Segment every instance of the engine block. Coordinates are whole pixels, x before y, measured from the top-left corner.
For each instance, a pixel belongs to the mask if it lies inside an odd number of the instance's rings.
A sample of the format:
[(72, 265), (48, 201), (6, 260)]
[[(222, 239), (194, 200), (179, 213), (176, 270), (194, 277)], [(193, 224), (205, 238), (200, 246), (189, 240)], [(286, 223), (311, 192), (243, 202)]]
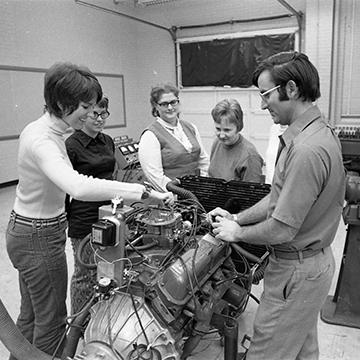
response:
[[(178, 204), (172, 209), (150, 207), (134, 208), (132, 213), (127, 209), (123, 213), (111, 215), (111, 210), (101, 209), (107, 222), (105, 228), (111, 227), (112, 215), (117, 229), (113, 233), (118, 234), (119, 239), (103, 242), (97, 233), (97, 244), (93, 244), (97, 269), (98, 285), (93, 298), (76, 320), (83, 328), (84, 346), (81, 352), (73, 358), (79, 360), (101, 359), (106, 360), (171, 360), (186, 359), (197, 345), (203, 335), (216, 330), (223, 336), (225, 323), (228, 318), (236, 318), (244, 311), (250, 291), (252, 275), (250, 267), (245, 273), (238, 273), (230, 255), (232, 250), (230, 244), (215, 238), (201, 223), (202, 215), (197, 207), (187, 203), (186, 205)], [(69, 331), (78, 332), (79, 324)], [(96, 246), (115, 243), (115, 246)], [(67, 352), (67, 356), (72, 358), (74, 354)]]

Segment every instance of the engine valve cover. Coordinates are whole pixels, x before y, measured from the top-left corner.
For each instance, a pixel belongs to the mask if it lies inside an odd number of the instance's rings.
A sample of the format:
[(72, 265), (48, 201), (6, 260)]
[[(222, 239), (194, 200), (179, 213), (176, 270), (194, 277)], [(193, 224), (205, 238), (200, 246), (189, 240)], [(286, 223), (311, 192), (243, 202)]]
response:
[(226, 243), (208, 234), (207, 234), (200, 239), (197, 249), (190, 249), (183, 255), (181, 259), (175, 261), (172, 265), (168, 267), (159, 279), (157, 283), (159, 293), (166, 299), (162, 299), (168, 304), (175, 304), (181, 306), (189, 302), (193, 295), (191, 291), (196, 282), (195, 277), (202, 286), (211, 275), (223, 262), (225, 258), (229, 256), (229, 248)]

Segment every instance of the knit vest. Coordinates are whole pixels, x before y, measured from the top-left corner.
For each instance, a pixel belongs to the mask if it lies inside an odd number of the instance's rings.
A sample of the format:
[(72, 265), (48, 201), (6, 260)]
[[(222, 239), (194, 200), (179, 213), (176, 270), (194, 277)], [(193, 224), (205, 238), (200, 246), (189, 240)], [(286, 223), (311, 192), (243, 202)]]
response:
[(195, 175), (198, 168), (198, 163), (201, 150), (200, 145), (196, 138), (194, 127), (189, 123), (183, 120), (179, 120), (182, 127), (192, 146), (191, 152), (188, 152), (180, 142), (175, 138), (162, 126), (156, 121), (151, 124), (147, 129), (153, 132), (157, 138), (160, 144), (162, 161), (164, 174), (171, 179), (179, 178), (185, 175)]

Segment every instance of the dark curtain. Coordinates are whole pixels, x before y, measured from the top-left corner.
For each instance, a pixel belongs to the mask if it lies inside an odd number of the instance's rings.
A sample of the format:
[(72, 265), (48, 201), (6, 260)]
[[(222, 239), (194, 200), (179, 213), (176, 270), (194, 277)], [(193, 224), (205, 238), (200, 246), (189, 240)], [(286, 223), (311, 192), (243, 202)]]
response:
[(253, 72), (260, 61), (273, 54), (294, 49), (294, 34), (286, 34), (282, 35), (258, 36), (251, 38), (247, 38), (227, 39), (193, 43), (180, 44), (182, 77), (182, 86), (216, 86), (247, 87), (252, 85), (251, 81)]

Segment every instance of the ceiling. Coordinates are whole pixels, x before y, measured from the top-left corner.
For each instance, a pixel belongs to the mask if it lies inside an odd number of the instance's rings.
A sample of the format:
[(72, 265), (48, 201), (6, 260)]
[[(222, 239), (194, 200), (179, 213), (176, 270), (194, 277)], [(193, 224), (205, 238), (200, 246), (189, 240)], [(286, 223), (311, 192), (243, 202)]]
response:
[(292, 9), (298, 12), (304, 12), (306, 0), (112, 0), (115, 9), (119, 11), (129, 11), (134, 15), (168, 28), (175, 26), (179, 27), (213, 23), (225, 22), (241, 20), (257, 19), (267, 17), (275, 17), (285, 15), (292, 15)]

